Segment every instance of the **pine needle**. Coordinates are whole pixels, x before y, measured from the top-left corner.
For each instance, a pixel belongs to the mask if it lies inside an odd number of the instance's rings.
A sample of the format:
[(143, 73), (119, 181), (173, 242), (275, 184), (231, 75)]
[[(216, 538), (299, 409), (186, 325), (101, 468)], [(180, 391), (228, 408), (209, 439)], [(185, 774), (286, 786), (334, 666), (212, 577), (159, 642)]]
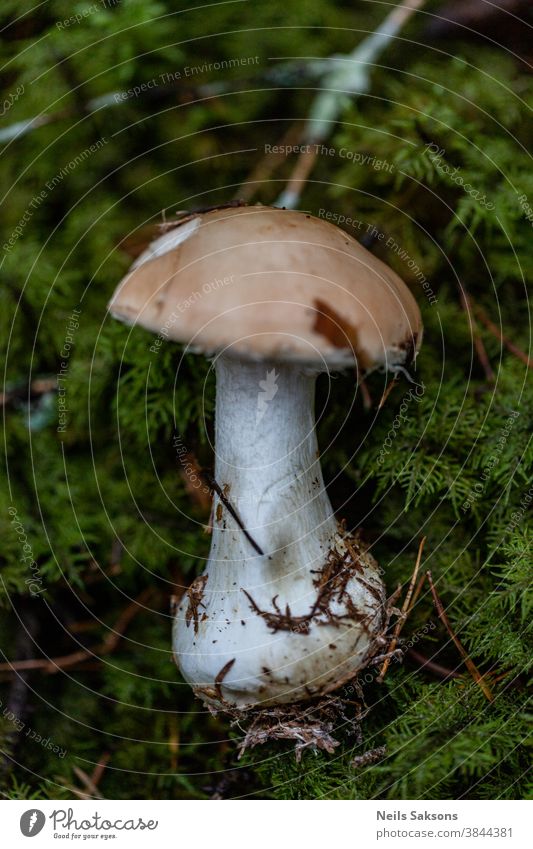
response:
[(474, 662), (470, 658), (466, 650), (453, 630), (442, 603), (433, 583), (431, 572), (428, 570), (426, 573), (435, 605), (438, 615), (460, 653), (469, 672), (474, 680), (481, 688), (488, 701), (492, 702), (494, 698), (490, 689)]

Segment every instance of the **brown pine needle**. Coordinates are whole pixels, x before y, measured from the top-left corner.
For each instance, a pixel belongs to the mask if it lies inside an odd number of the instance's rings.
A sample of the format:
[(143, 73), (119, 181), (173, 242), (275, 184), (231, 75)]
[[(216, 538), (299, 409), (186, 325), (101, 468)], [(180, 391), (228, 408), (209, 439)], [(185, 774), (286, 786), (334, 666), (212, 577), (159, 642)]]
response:
[(378, 405), (378, 411), (382, 408), (389, 395), (393, 389), (397, 386), (399, 381), (395, 375), (386, 388)]
[(171, 769), (173, 773), (176, 773), (178, 768), (178, 755), (180, 744), (178, 723), (176, 715), (171, 715), (169, 722), (170, 727), (168, 745), (170, 753)]
[(423, 537), (420, 542), (416, 562), (405, 599), (397, 622), (394, 631), (393, 636), (387, 651), (388, 656), (385, 659), (379, 674), (376, 680), (381, 683), (383, 680), (391, 661), (391, 656), (396, 647), (400, 633), (412, 608), (411, 601), (420, 566), (423, 549), (427, 538)]
[(96, 764), (90, 777), (92, 784), (97, 787), (110, 760), (111, 756), (109, 752), (104, 752), (101, 757), (98, 763)]
[(410, 609), (412, 609), (416, 603), (418, 599), (423, 586), (427, 578), (424, 573), (419, 579), (418, 583), (413, 595)]
[(470, 658), (466, 650), (453, 630), (439, 596), (433, 583), (431, 572), (428, 570), (426, 573), (437, 613), (462, 657), (467, 668), (475, 682), (479, 685), (488, 701), (492, 702), (494, 698), (490, 689), (474, 662)]
[(99, 791), (92, 780), (87, 774), (87, 773), (78, 766), (74, 766), (73, 770), (76, 775), (91, 794), (89, 798), (93, 798), (102, 799), (104, 798)]

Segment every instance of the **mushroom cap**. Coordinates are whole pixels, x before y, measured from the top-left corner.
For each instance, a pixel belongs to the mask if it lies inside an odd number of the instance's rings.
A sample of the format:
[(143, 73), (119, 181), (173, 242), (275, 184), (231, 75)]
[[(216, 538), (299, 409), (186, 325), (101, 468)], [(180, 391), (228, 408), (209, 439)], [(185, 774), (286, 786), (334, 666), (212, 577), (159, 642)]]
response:
[(416, 300), (400, 277), (343, 230), (328, 222), (305, 213), (258, 205), (221, 208), (185, 216), (156, 240), (138, 257), (115, 291), (108, 308), (114, 317), (130, 324), (138, 324), (165, 339), (185, 343), (194, 351), (210, 354), (220, 352), (240, 358), (297, 361), (321, 370), (357, 365), (362, 372), (412, 363), (422, 339), (422, 322)]

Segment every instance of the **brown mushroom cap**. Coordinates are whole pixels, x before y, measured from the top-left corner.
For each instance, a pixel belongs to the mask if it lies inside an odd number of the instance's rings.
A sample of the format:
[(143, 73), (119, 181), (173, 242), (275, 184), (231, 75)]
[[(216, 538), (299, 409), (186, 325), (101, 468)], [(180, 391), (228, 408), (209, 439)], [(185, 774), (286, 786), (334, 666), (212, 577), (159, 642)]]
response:
[(380, 366), (409, 365), (421, 344), (422, 320), (415, 299), (399, 276), (339, 227), (305, 213), (259, 206), (218, 209), (188, 216), (158, 239), (138, 258), (115, 292), (108, 308), (117, 319), (142, 326), (163, 338), (189, 344), (192, 349), (210, 354), (219, 351), (249, 359), (280, 359), (297, 361), (323, 368), (341, 368), (356, 363), (363, 372)]

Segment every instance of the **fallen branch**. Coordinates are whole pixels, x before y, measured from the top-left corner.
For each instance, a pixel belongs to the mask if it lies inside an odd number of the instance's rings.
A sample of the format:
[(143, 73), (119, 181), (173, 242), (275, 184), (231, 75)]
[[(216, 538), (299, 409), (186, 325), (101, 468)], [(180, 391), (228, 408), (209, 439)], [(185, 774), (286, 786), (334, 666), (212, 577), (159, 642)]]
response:
[(293, 209), (297, 207), (302, 192), (315, 161), (321, 143), (325, 141), (349, 97), (364, 94), (370, 89), (370, 70), (379, 56), (396, 36), (414, 13), (424, 5), (427, 0), (403, 0), (386, 17), (376, 30), (368, 36), (348, 55), (334, 57), (333, 70), (325, 74), (322, 80), (321, 89), (312, 104), (308, 120), (304, 128), (301, 140), (304, 147), (297, 160), (286, 188), (277, 201), (277, 206)]
[(286, 159), (285, 150), (287, 146), (291, 147), (297, 143), (300, 135), (300, 127), (298, 122), (290, 125), (286, 132), (274, 147), (278, 150), (275, 152), (271, 151), (265, 154), (253, 168), (245, 180), (244, 180), (234, 198), (239, 199), (249, 203), (256, 192), (258, 187), (267, 181), (278, 168)]
[(397, 375), (395, 375), (384, 390), (382, 397), (378, 405), (378, 411), (382, 408), (391, 392), (399, 383), (399, 379)]

